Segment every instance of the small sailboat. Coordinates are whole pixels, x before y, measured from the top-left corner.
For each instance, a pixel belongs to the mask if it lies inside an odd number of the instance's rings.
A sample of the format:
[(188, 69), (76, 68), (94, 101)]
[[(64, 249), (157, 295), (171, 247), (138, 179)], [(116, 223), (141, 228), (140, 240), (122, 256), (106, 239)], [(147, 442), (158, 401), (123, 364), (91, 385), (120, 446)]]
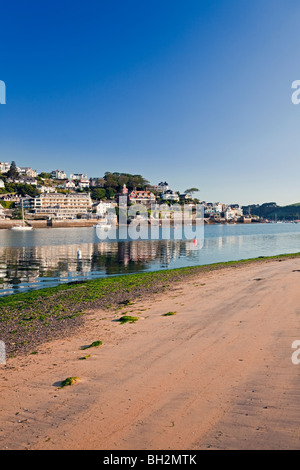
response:
[(29, 225), (26, 225), (25, 220), (23, 204), (23, 199), (22, 201), (22, 225), (15, 226), (11, 227), (11, 230), (16, 231), (29, 231), (33, 229), (33, 227)]

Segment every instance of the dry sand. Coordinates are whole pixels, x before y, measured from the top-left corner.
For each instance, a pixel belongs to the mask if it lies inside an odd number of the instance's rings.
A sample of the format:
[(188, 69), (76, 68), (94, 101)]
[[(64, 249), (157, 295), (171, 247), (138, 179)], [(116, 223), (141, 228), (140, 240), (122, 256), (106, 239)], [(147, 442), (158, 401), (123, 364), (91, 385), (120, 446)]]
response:
[[(9, 360), (6, 367), (0, 366), (1, 383), (0, 449), (106, 449), (155, 450), (236, 449), (300, 449), (300, 367), (292, 364), (292, 342), (300, 338), (299, 316), (300, 312), (300, 259), (291, 259), (283, 262), (273, 261), (248, 265), (202, 274), (183, 283), (174, 283), (167, 293), (155, 296), (151, 301), (141, 301), (123, 310), (142, 318), (137, 323), (121, 325), (111, 320), (120, 317), (120, 312), (93, 311), (83, 329), (69, 339), (54, 341), (38, 349), (40, 354)], [(58, 389), (59, 382), (70, 376), (80, 377), (82, 381), (71, 387)], [(101, 339), (104, 346), (82, 352), (79, 347)], [(176, 311), (177, 315), (166, 317), (161, 315), (170, 311)], [(87, 360), (79, 360), (84, 354), (92, 354)]]

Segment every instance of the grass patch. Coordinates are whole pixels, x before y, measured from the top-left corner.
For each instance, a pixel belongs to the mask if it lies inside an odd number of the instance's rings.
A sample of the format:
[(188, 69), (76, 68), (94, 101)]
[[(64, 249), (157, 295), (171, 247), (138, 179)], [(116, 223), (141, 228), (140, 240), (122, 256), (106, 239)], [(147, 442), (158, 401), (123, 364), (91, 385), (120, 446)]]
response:
[(169, 312), (162, 315), (162, 316), (166, 317), (175, 315), (178, 313), (176, 312)]
[(91, 357), (93, 357), (91, 355), (87, 355), (87, 356), (80, 357), (79, 360), (86, 360)]

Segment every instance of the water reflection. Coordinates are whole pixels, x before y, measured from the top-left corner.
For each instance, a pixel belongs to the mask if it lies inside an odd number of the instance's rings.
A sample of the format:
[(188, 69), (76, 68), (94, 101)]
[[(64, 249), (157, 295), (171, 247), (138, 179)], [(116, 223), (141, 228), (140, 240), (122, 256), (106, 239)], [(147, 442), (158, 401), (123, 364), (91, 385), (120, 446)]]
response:
[(277, 224), (273, 226), (243, 226), (225, 227), (215, 226), (206, 228), (204, 246), (195, 247), (192, 241), (171, 240), (137, 241), (99, 241), (92, 229), (40, 229), (33, 232), (16, 234), (6, 230), (0, 231), (0, 296), (25, 290), (56, 285), (60, 283), (105, 276), (203, 264), (299, 251), (300, 225)]
[[(171, 261), (181, 257), (188, 257), (193, 256), (193, 248), (190, 242), (170, 241), (127, 241), (121, 242), (86, 243), (69, 245), (57, 245), (30, 247), (0, 247), (0, 283), (3, 294), (22, 289), (52, 285), (61, 282), (68, 282), (80, 279), (109, 275), (130, 273), (148, 270), (149, 263), (155, 263), (158, 269), (163, 269), (168, 267)], [(77, 253), (80, 248), (80, 260)]]

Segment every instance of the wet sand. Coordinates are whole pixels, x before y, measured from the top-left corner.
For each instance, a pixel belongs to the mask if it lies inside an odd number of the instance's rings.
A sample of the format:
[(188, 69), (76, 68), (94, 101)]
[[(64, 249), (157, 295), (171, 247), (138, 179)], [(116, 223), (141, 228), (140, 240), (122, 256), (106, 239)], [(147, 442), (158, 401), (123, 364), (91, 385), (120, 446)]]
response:
[[(299, 316), (300, 312), (300, 258), (239, 266), (201, 274), (196, 278), (174, 283), (165, 293), (154, 295), (151, 300), (136, 302), (120, 311), (93, 311), (82, 328), (69, 339), (57, 340), (38, 348), (38, 354), (9, 360), (6, 366), (0, 366), (0, 449), (146, 449), (186, 450), (207, 449), (300, 449), (300, 367), (292, 364), (292, 343), (300, 338)], [(136, 323), (122, 325), (113, 321), (126, 311), (130, 315), (141, 317)], [(81, 381), (73, 386), (59, 389), (60, 381), (71, 376), (81, 377)], [(103, 346), (81, 352), (80, 347), (102, 339)], [(92, 356), (84, 361), (78, 359), (88, 353)], [(162, 316), (169, 311), (177, 312), (172, 316)]]

